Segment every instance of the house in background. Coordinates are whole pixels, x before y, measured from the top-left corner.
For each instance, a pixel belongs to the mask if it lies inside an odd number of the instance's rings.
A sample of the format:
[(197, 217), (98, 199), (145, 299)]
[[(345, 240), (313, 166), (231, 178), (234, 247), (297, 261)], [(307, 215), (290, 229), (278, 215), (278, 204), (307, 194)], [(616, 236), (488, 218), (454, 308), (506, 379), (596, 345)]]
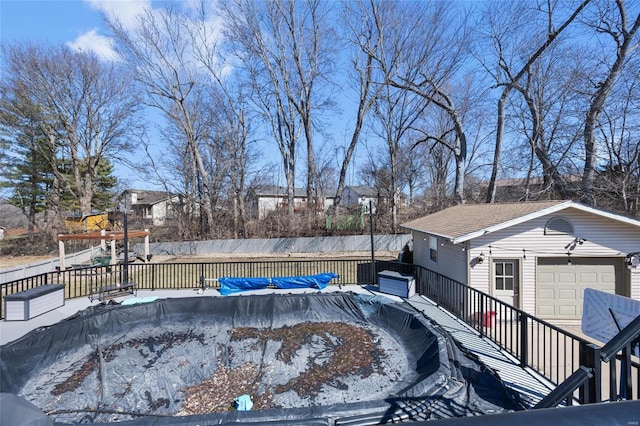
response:
[(66, 228), (72, 232), (78, 232), (99, 231), (103, 229), (110, 229), (108, 213), (95, 212), (84, 216), (80, 214), (68, 215), (64, 220)]
[[(347, 207), (362, 206), (365, 214), (369, 214), (370, 202), (374, 215), (376, 212), (376, 208), (379, 203), (389, 204), (392, 197), (386, 189), (379, 189), (374, 187), (364, 186), (346, 186), (343, 193), (343, 199), (342, 204)], [(398, 205), (402, 205), (407, 201), (407, 196), (402, 193), (398, 193)]]
[[(559, 195), (553, 190), (554, 182), (552, 181), (545, 182), (544, 178), (539, 176), (533, 176), (529, 178), (510, 178), (498, 179), (496, 182), (496, 194), (495, 198), (497, 202), (520, 202), (547, 199), (551, 198), (558, 199)], [(567, 175), (563, 177), (566, 186), (565, 190), (572, 194), (577, 194), (581, 188), (582, 180), (582, 175)], [(482, 182), (480, 194), (485, 195), (488, 186), (488, 182)]]
[(149, 222), (155, 226), (161, 226), (165, 224), (166, 219), (175, 218), (177, 213), (182, 207), (182, 201), (181, 196), (162, 191), (127, 189), (123, 194), (124, 199), (128, 209), (131, 213), (132, 219), (141, 219), (145, 222)]
[(363, 206), (365, 215), (370, 213), (369, 208), (371, 202), (374, 215), (375, 214), (379, 196), (378, 191), (375, 187), (361, 186), (345, 186), (343, 193), (343, 199), (342, 204), (347, 207)]
[(540, 318), (560, 322), (575, 322), (581, 319), (584, 288), (592, 288), (640, 300), (640, 267), (629, 256), (640, 251), (640, 220), (608, 212), (571, 201), (546, 201), (542, 202), (492, 204), (461, 204), (403, 224), (413, 235), (414, 263), (484, 292)]
[[(249, 207), (254, 216), (260, 219), (264, 219), (271, 212), (278, 210), (287, 210), (288, 201), (287, 198), (287, 187), (269, 185), (267, 186), (258, 186), (251, 188), (248, 195)], [(306, 189), (300, 188), (294, 188), (294, 211), (300, 211), (307, 208), (307, 196)], [(334, 196), (321, 195), (319, 197), (319, 211), (325, 212), (329, 207), (333, 205)]]

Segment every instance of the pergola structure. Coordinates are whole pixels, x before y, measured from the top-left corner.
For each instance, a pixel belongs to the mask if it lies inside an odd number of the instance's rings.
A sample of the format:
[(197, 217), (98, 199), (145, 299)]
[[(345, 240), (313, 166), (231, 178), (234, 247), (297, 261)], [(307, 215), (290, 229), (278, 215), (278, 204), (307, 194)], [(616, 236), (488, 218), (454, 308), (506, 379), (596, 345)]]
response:
[[(58, 234), (57, 238), (59, 244), (60, 270), (66, 269), (65, 258), (65, 250), (64, 241), (73, 240), (99, 240), (103, 252), (106, 252), (106, 242), (110, 240), (111, 264), (117, 263), (116, 245), (116, 241), (124, 240), (127, 238), (144, 237), (144, 259), (149, 259), (150, 250), (149, 241), (150, 231), (146, 229), (142, 231), (138, 230), (128, 231), (126, 234), (122, 231), (106, 231), (71, 234)], [(123, 249), (128, 250), (128, 246)]]

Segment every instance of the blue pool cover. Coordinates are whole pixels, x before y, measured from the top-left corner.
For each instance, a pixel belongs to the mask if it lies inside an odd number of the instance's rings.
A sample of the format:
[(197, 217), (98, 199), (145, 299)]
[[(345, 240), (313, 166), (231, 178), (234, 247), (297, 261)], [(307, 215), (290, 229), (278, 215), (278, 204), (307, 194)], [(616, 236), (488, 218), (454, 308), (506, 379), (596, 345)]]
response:
[(328, 286), (332, 279), (338, 278), (338, 274), (332, 272), (313, 275), (265, 278), (226, 277), (217, 279), (221, 287), (219, 292), (223, 295), (228, 295), (233, 293), (253, 290), (264, 289), (270, 286), (270, 285), (280, 289), (307, 288), (323, 289)]

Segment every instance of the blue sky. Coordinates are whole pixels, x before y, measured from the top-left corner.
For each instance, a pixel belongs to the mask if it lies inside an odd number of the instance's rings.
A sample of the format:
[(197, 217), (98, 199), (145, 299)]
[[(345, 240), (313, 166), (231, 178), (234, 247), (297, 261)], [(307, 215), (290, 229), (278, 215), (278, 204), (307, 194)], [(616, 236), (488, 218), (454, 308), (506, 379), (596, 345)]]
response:
[[(25, 42), (41, 44), (65, 44), (74, 49), (92, 51), (107, 61), (117, 57), (111, 48), (111, 40), (107, 38), (103, 17), (105, 13), (110, 19), (117, 18), (126, 28), (144, 8), (162, 6), (159, 2), (148, 0), (0, 0), (0, 38), (3, 43)], [(142, 180), (121, 165), (116, 164), (116, 174), (121, 177), (125, 176), (130, 186), (146, 189), (155, 189), (152, 183)], [(274, 154), (265, 160), (278, 170), (276, 179), (281, 179), (280, 160), (274, 146), (262, 151)], [(150, 142), (154, 153), (162, 149), (160, 139), (155, 139)], [(173, 0), (182, 2), (186, 7), (190, 7), (190, 0)], [(145, 154), (138, 152), (140, 158)]]
[[(111, 40), (107, 38), (103, 18), (104, 14), (111, 19), (116, 18), (127, 28), (146, 7), (160, 7), (161, 3), (150, 0), (0, 0), (0, 40), (4, 43), (24, 42), (42, 44), (65, 44), (74, 49), (91, 51), (106, 60), (111, 60), (117, 57), (111, 48)], [(153, 189), (153, 183), (140, 179), (123, 166), (116, 163), (116, 174), (120, 177), (125, 177), (129, 185), (143, 189)], [(275, 146), (271, 146), (262, 151), (270, 154), (264, 161), (277, 171), (276, 179), (283, 179), (283, 174), (280, 168), (280, 161)], [(157, 153), (162, 150), (162, 142), (156, 138), (151, 141), (152, 152)], [(346, 123), (341, 123), (334, 137), (341, 140), (348, 137), (344, 135)], [(173, 0), (182, 2), (186, 7), (190, 7), (190, 0)], [(141, 160), (144, 153), (140, 152), (136, 154)]]
[(111, 42), (105, 35), (103, 20), (103, 13), (112, 18), (118, 18), (126, 27), (143, 8), (151, 6), (151, 0), (0, 0), (0, 37), (3, 43), (28, 42), (50, 44), (66, 44), (73, 49), (91, 51), (108, 60), (115, 57), (111, 47)]
[[(3, 43), (65, 44), (75, 49), (90, 50), (107, 60), (113, 58), (109, 40), (105, 35), (105, 28), (103, 22), (103, 13), (117, 17), (125, 22), (146, 6), (150, 4), (149, 0), (0, 0), (0, 38)], [(132, 186), (148, 188), (150, 183), (141, 180), (121, 165), (116, 164), (116, 174), (120, 177), (125, 177)]]
[(72, 42), (84, 34), (94, 29), (102, 28), (102, 19), (100, 11), (94, 8), (88, 3), (82, 0), (67, 0), (63, 1), (41, 0), (0, 0), (0, 33), (3, 43), (7, 43), (28, 41), (38, 43), (52, 43), (50, 44)]

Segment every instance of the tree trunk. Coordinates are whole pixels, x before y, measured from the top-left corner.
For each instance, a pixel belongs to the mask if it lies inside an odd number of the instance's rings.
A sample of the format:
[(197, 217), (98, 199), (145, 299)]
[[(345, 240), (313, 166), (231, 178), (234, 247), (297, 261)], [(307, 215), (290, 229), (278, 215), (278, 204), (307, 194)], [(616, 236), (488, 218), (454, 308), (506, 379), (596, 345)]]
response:
[(486, 203), (494, 203), (495, 201), (497, 189), (497, 182), (501, 159), (501, 155), (503, 142), (503, 138), (505, 117), (505, 105), (509, 95), (510, 87), (507, 87), (503, 92), (498, 102), (497, 121), (496, 137), (492, 169), (492, 173), (489, 181), (489, 185), (487, 190)]
[(597, 163), (597, 142), (595, 136), (595, 129), (598, 124), (599, 117), (604, 107), (605, 102), (611, 91), (623, 67), (629, 51), (631, 43), (640, 25), (640, 13), (636, 18), (635, 22), (630, 30), (626, 31), (626, 13), (622, 0), (618, 0), (617, 3), (619, 9), (622, 22), (622, 42), (619, 41), (620, 34), (616, 33), (610, 33), (617, 43), (616, 60), (609, 71), (605, 80), (599, 86), (593, 97), (586, 116), (584, 134), (585, 160), (582, 183), (582, 202), (588, 205), (595, 205), (594, 182)]

